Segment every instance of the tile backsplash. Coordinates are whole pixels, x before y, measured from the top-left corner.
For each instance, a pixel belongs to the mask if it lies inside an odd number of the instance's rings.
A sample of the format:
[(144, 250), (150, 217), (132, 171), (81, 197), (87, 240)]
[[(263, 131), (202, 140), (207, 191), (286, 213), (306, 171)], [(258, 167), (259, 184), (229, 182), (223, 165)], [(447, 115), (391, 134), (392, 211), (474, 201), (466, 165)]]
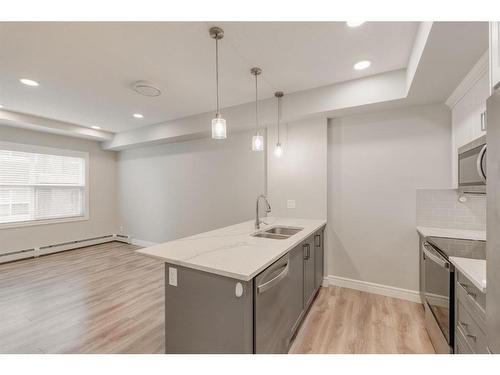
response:
[(467, 200), (464, 204), (458, 201), (459, 194), (457, 190), (449, 189), (417, 189), (417, 199), (416, 203), (417, 221), (418, 226), (462, 229), (479, 230), (486, 230), (486, 195), (466, 195)]

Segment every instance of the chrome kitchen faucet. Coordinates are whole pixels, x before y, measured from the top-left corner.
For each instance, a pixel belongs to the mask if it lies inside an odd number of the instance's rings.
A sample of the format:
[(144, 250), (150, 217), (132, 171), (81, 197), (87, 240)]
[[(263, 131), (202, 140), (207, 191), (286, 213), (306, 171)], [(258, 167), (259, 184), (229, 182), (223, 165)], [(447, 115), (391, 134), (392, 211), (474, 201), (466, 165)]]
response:
[(271, 207), (268, 201), (266, 196), (261, 194), (261, 195), (258, 196), (256, 202), (256, 214), (255, 227), (256, 229), (260, 229), (260, 225), (261, 223), (268, 224), (260, 220), (259, 215), (259, 202), (261, 198), (264, 199), (265, 202), (267, 206), (266, 209), (266, 213), (270, 213), (271, 211)]

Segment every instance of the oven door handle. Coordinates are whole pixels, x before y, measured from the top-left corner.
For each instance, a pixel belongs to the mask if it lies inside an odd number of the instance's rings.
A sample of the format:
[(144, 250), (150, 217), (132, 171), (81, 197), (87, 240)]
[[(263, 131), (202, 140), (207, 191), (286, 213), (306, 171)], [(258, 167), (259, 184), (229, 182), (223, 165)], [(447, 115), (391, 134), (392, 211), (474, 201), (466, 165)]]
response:
[(424, 248), (423, 251), (427, 259), (429, 259), (440, 266), (441, 267), (445, 269), (449, 269), (450, 267), (450, 263), (442, 258), (436, 255), (428, 249), (428, 247), (430, 245), (424, 244)]

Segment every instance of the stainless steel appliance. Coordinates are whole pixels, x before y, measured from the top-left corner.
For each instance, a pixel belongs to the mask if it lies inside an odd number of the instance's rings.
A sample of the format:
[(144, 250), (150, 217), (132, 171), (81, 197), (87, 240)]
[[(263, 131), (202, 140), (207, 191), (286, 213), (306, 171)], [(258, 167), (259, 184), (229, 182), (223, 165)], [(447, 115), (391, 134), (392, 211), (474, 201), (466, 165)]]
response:
[(485, 245), (484, 241), (478, 241), (433, 237), (428, 237), (423, 245), (423, 251), (425, 286), (425, 295), (424, 300), (426, 328), (437, 353), (453, 353), (454, 341), (454, 319), (455, 315), (454, 308), (454, 268), (448, 258), (452, 256), (476, 259), (485, 259)]
[(491, 353), (500, 354), (500, 117), (500, 90), (497, 90), (487, 101), (487, 110), (486, 114), (487, 122), (487, 142), (488, 146), (487, 165), (487, 172), (489, 177), (487, 183), (487, 279), (486, 302), (486, 316), (488, 347)]
[(485, 191), (487, 171), (486, 168), (487, 163), (486, 154), (486, 135), (479, 138), (459, 148), (458, 153), (458, 184), (459, 188), (477, 187), (476, 186), (482, 187), (482, 191)]
[(254, 353), (265, 353), (269, 354), (276, 353), (287, 353), (293, 336), (298, 325), (303, 307), (303, 257), (302, 246), (297, 247), (274, 263), (255, 278), (254, 287)]

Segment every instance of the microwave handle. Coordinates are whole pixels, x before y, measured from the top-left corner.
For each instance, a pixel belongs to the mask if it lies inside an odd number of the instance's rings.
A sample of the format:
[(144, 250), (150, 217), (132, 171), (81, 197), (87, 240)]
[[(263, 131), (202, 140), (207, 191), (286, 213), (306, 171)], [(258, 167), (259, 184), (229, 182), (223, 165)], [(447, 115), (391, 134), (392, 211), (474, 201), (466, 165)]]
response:
[(485, 158), (486, 149), (487, 145), (484, 145), (480, 152), (479, 152), (476, 165), (478, 174), (482, 178), (483, 182), (486, 182), (486, 174), (482, 167), (484, 156)]

